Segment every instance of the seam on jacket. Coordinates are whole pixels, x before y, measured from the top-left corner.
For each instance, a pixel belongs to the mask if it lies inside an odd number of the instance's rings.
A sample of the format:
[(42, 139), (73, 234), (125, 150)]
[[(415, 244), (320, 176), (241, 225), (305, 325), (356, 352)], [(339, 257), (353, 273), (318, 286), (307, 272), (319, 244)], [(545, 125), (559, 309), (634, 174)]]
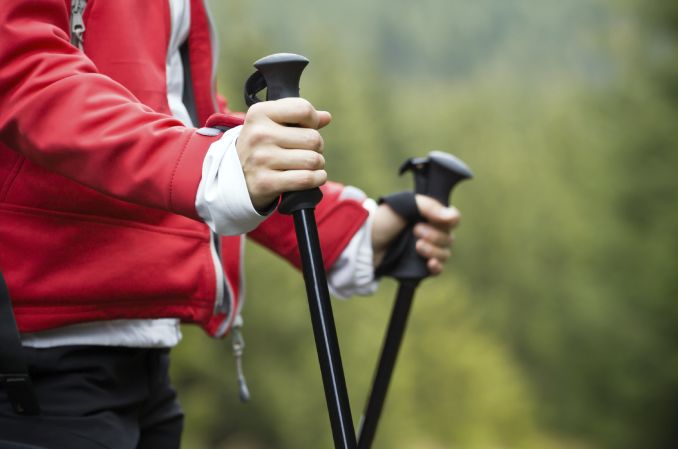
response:
[(0, 205), (0, 211), (22, 215), (28, 215), (85, 222), (104, 226), (121, 227), (136, 229), (148, 232), (191, 238), (207, 241), (205, 234), (197, 230), (184, 230), (161, 227), (143, 223), (111, 218), (92, 215), (84, 215), (59, 211), (21, 206), (4, 203)]
[(183, 146), (181, 151), (176, 161), (170, 178), (169, 191), (169, 200), (168, 209), (171, 211), (177, 210), (174, 207), (174, 183), (177, 172), (180, 164), (188, 147), (189, 142), (191, 141), (195, 134), (196, 133), (191, 133), (186, 139)]
[(2, 190), (0, 190), (0, 201), (5, 201), (13, 185), (15, 180), (20, 172), (26, 160), (25, 156), (20, 156), (12, 168), (8, 177), (2, 187)]

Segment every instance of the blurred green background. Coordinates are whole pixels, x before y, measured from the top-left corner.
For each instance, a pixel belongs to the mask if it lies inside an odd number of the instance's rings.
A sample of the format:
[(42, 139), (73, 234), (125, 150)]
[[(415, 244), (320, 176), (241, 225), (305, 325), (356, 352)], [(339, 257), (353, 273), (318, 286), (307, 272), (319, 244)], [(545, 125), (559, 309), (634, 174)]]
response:
[[(241, 87), (257, 58), (280, 50), (305, 54), (311, 61), (302, 80), (302, 95), (335, 116), (325, 133), (327, 167), (332, 179), (361, 187), (372, 197), (411, 186), (411, 180), (395, 175), (403, 159), (436, 149), (454, 153), (469, 163), (477, 178), (458, 187), (453, 200), (464, 216), (448, 271), (420, 288), (374, 448), (461, 449), (533, 448), (556, 449), (670, 449), (678, 444), (678, 2), (655, 0), (423, 0), (317, 1), (217, 0), (211, 2), (221, 41), (220, 91), (230, 98), (232, 109), (243, 110)], [(245, 367), (253, 400), (244, 406), (238, 403), (234, 364), (228, 341), (212, 341), (193, 328), (184, 327), (185, 341), (175, 350), (173, 372), (187, 416), (185, 449), (331, 448), (332, 443), (301, 275), (265, 250), (248, 246)], [(355, 419), (360, 417), (395, 291), (395, 282), (386, 279), (375, 297), (333, 302)]]

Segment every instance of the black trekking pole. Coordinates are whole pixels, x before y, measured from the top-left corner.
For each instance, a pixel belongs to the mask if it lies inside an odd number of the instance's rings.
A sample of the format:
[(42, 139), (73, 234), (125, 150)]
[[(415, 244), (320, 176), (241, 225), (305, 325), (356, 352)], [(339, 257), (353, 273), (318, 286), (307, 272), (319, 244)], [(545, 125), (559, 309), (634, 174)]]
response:
[[(405, 329), (415, 291), (421, 280), (431, 275), (426, 266), (426, 260), (416, 253), (413, 226), (422, 219), (417, 210), (413, 192), (402, 192), (382, 199), (408, 221), (409, 225), (391, 246), (378, 270), (376, 275), (387, 275), (399, 280), (399, 287), (370, 393), (360, 425), (358, 449), (369, 449), (372, 445)], [(472, 177), (472, 173), (463, 162), (450, 154), (434, 151), (425, 158), (413, 158), (405, 162), (400, 170), (400, 174), (412, 170), (415, 177), (415, 193), (430, 196), (447, 206), (452, 189), (458, 182)]]
[[(315, 207), (322, 198), (322, 192), (317, 188), (309, 190), (283, 194), (278, 210), (284, 214), (293, 215), (315, 339), (335, 448), (348, 449), (355, 449), (357, 444), (355, 434), (336, 332), (314, 213)], [(309, 62), (304, 56), (284, 53), (268, 56), (257, 61), (254, 65), (258, 70), (245, 83), (245, 97), (248, 107), (260, 100), (256, 97), (257, 93), (267, 87), (267, 100), (275, 100), (287, 97), (298, 97), (301, 73)]]

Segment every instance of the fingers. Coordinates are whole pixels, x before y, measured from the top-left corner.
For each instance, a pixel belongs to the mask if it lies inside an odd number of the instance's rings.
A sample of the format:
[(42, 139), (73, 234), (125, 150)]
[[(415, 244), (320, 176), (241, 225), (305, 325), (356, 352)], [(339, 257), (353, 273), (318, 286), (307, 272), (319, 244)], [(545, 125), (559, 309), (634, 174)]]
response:
[(441, 247), (450, 247), (453, 242), (452, 234), (446, 229), (440, 229), (428, 223), (418, 223), (414, 228), (414, 233), (417, 238), (422, 239), (434, 245)]
[(279, 124), (272, 124), (265, 127), (261, 125), (257, 125), (257, 129), (251, 131), (258, 133), (256, 134), (257, 144), (271, 144), (284, 149), (302, 149), (322, 153), (324, 148), (324, 141), (319, 131), (315, 129), (291, 127), (287, 127)]
[(445, 247), (437, 246), (423, 239), (419, 239), (416, 243), (416, 252), (427, 260), (427, 267), (430, 273), (434, 275), (437, 275), (443, 272), (445, 263), (451, 256), (451, 252), (448, 245)]
[(430, 223), (441, 229), (449, 230), (457, 226), (461, 218), (459, 211), (453, 207), (446, 207), (434, 199), (430, 197), (422, 195), (416, 195), (416, 200), (418, 208), (422, 216)]
[(443, 247), (437, 246), (420, 238), (416, 243), (416, 248), (418, 253), (425, 258), (430, 259), (436, 259), (439, 261), (444, 262), (450, 257), (451, 253), (449, 247)]
[(305, 170), (287, 170), (283, 171), (279, 171), (274, 177), (279, 184), (273, 188), (280, 191), (285, 192), (303, 190), (322, 186), (327, 180), (327, 173), (323, 170), (317, 170), (313, 171)]
[(319, 187), (327, 181), (327, 174), (324, 169), (324, 160), (320, 154), (314, 152), (301, 150), (271, 150), (263, 149), (255, 152), (242, 165), (248, 190), (255, 208), (262, 209), (282, 193)]
[(281, 194), (285, 192), (304, 190), (319, 187), (327, 181), (327, 173), (323, 170), (287, 170), (283, 171), (269, 170), (259, 170), (251, 174), (246, 180), (250, 194), (257, 197), (263, 197), (268, 198), (268, 203)]
[(258, 103), (250, 107), (247, 115), (257, 119), (260, 115), (264, 115), (274, 122), (282, 125), (316, 129), (319, 129), (327, 125), (331, 120), (331, 116), (328, 112), (316, 110), (312, 104), (306, 100), (301, 98), (285, 98), (278, 100)]
[(320, 129), (328, 125), (331, 121), (332, 117), (330, 113), (326, 111), (317, 111), (318, 113), (318, 128), (316, 129)]
[(293, 150), (291, 149), (282, 151), (278, 148), (264, 147), (252, 153), (249, 157), (247, 165), (259, 168), (259, 167), (271, 170), (322, 170), (325, 166), (325, 159), (322, 155), (313, 151), (301, 150)]
[(451, 256), (451, 247), (454, 241), (451, 231), (459, 224), (461, 216), (458, 210), (453, 207), (446, 207), (432, 198), (421, 195), (416, 196), (417, 205), (421, 214), (428, 222), (418, 223), (414, 228), (414, 234), (417, 239), (416, 246), (417, 252), (427, 260), (427, 267), (433, 276), (443, 272), (445, 263)]
[(436, 276), (442, 273), (444, 269), (443, 263), (436, 259), (429, 259), (427, 262), (427, 267), (429, 271), (432, 275)]
[(327, 175), (324, 169), (325, 161), (322, 154), (324, 142), (318, 130), (331, 122), (331, 115), (324, 111), (318, 111), (306, 100), (299, 98), (286, 98), (281, 100), (258, 103), (250, 107), (245, 119), (245, 123), (236, 142), (236, 147), (252, 202), (256, 209), (263, 209), (282, 193), (318, 187), (326, 182)]

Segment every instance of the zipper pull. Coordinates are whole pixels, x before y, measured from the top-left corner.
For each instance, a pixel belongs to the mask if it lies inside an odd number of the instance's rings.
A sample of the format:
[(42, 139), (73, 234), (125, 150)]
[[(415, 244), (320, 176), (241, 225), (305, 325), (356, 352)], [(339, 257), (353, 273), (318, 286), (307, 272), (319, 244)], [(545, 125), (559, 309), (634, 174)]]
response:
[(83, 49), (85, 26), (83, 18), (84, 10), (86, 6), (86, 0), (72, 0), (71, 11), (71, 43), (79, 49)]
[(239, 397), (242, 402), (248, 402), (250, 399), (250, 393), (246, 381), (242, 364), (242, 358), (245, 346), (245, 342), (241, 332), (242, 324), (242, 318), (238, 316), (231, 331), (232, 344), (233, 352), (236, 364), (236, 368), (239, 390)]

